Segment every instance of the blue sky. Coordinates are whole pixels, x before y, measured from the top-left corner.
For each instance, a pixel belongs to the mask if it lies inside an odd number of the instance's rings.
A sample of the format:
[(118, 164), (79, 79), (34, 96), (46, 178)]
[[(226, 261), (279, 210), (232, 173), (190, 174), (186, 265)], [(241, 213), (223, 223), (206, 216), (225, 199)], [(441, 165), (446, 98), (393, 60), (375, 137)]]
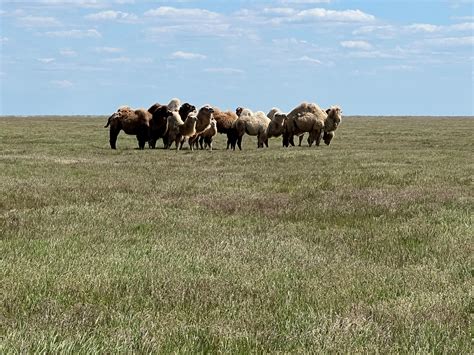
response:
[(337, 103), (347, 115), (473, 115), (474, 4), (472, 0), (397, 1), (355, 0), (194, 1), (190, 0), (161, 1), (157, 0), (44, 0), (28, 1), (2, 0), (0, 4), (1, 84), (0, 115), (71, 114), (110, 114), (119, 106), (148, 107), (154, 102), (167, 103), (173, 96), (200, 106), (207, 103), (226, 109), (242, 106), (265, 111), (276, 105), (286, 112), (303, 101), (315, 102), (324, 108)]

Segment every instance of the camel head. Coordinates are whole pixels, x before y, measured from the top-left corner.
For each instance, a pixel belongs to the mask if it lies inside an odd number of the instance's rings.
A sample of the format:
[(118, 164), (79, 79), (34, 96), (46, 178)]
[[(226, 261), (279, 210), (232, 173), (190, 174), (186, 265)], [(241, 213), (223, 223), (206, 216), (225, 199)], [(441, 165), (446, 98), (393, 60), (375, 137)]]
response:
[(179, 113), (190, 113), (196, 110), (195, 106), (190, 104), (186, 102), (179, 108)]
[(162, 106), (156, 110), (155, 113), (157, 115), (161, 117), (168, 117), (172, 115), (174, 111), (170, 110), (167, 106)]
[(286, 119), (287, 119), (287, 115), (284, 113), (278, 112), (274, 114), (274, 122), (275, 122), (280, 125), (283, 125)]
[(331, 106), (330, 108), (326, 110), (327, 116), (326, 122), (324, 128), (325, 132), (328, 132), (336, 130), (340, 123), (342, 119), (342, 111), (340, 107), (338, 106)]
[(190, 112), (187, 118), (191, 120), (192, 124), (193, 123), (197, 122), (198, 118), (196, 113), (195, 112), (191, 112), (191, 114)]
[(117, 110), (117, 111), (112, 114), (108, 119), (107, 124), (103, 127), (106, 128), (114, 121), (114, 120), (119, 119), (127, 112), (132, 111), (132, 109), (128, 106), (120, 106)]
[(209, 105), (204, 105), (206, 106), (201, 107), (199, 111), (199, 113), (209, 115), (213, 113), (214, 113), (214, 109)]
[(267, 117), (271, 119), (273, 119), (276, 113), (281, 112), (282, 111), (278, 108), (274, 107), (267, 113)]
[(181, 101), (177, 98), (173, 98), (167, 105), (170, 111), (178, 111), (181, 105)]
[(323, 132), (323, 140), (326, 145), (329, 145), (335, 134), (334, 130), (329, 132)]

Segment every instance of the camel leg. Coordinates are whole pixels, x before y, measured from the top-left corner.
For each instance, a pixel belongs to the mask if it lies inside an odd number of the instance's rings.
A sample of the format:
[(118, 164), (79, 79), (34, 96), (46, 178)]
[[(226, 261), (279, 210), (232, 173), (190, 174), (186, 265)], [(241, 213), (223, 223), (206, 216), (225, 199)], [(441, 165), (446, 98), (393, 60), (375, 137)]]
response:
[(229, 137), (228, 140), (228, 145), (230, 145), (230, 148), (234, 151), (235, 151), (236, 143), (236, 138), (234, 137)]
[(235, 147), (237, 139), (235, 132), (228, 132), (227, 135), (227, 149), (229, 149), (229, 147), (233, 150), (235, 150)]
[(180, 138), (182, 137), (177, 137), (175, 142), (176, 148), (177, 150), (181, 150), (183, 146), (184, 142), (184, 139)]
[(316, 130), (316, 137), (315, 135), (316, 146), (319, 146), (320, 145), (321, 137), (321, 130)]
[(290, 135), (289, 140), (289, 144), (290, 142), (291, 146), (295, 146), (294, 141), (294, 135)]
[(142, 134), (138, 134), (137, 137), (138, 145), (140, 150), (143, 150), (147, 141), (146, 136), (145, 136)]
[(197, 144), (197, 141), (198, 137), (194, 136), (192, 137), (190, 137), (188, 141), (191, 151), (192, 150), (195, 143)]
[(312, 130), (314, 131), (309, 132), (308, 143), (309, 146), (311, 147), (316, 139), (317, 131), (316, 131)]
[(262, 148), (267, 147), (268, 149), (268, 138), (265, 134), (265, 137), (262, 141)]
[(149, 143), (149, 148), (154, 149), (156, 148), (156, 142), (157, 140), (153, 138), (151, 138), (148, 143)]
[(136, 135), (138, 142), (139, 148), (140, 150), (144, 149), (146, 142), (148, 142), (150, 137), (149, 136), (149, 128), (147, 127), (140, 127)]
[(109, 133), (109, 141), (111, 149), (116, 149), (116, 143), (118, 135), (120, 131), (121, 130), (113, 129), (111, 126)]

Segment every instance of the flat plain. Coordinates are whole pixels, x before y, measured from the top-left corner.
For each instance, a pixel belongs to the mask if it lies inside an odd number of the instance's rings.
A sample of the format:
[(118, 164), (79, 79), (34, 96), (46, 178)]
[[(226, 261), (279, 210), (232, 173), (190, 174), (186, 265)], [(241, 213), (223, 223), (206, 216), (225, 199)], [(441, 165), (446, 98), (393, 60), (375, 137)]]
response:
[(105, 117), (0, 117), (0, 352), (132, 353), (151, 352), (311, 352), (449, 353), (464, 354), (471, 353), (472, 278), (473, 146), (474, 118), (464, 117), (344, 117), (331, 146), (282, 148), (280, 139), (271, 140), (269, 149), (256, 149), (256, 137), (245, 137), (242, 151), (225, 151), (225, 136), (217, 136), (214, 151), (136, 150), (136, 138), (120, 133), (116, 151), (109, 149)]

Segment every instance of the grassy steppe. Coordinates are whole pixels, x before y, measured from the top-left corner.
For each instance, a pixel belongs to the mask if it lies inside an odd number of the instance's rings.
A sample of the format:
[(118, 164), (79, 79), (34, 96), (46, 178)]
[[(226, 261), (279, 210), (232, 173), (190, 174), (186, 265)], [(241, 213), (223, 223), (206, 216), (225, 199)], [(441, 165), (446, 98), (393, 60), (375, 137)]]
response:
[(280, 139), (271, 140), (269, 149), (256, 150), (256, 138), (245, 137), (243, 152), (225, 151), (225, 136), (218, 136), (214, 152), (194, 151), (136, 150), (136, 139), (120, 134), (117, 152), (109, 149), (104, 117), (48, 117), (20, 118), (2, 117), (0, 127), (0, 352), (205, 352), (425, 352), (466, 354), (471, 352), (472, 277), (473, 146), (474, 118), (345, 117), (331, 146), (282, 149)]

